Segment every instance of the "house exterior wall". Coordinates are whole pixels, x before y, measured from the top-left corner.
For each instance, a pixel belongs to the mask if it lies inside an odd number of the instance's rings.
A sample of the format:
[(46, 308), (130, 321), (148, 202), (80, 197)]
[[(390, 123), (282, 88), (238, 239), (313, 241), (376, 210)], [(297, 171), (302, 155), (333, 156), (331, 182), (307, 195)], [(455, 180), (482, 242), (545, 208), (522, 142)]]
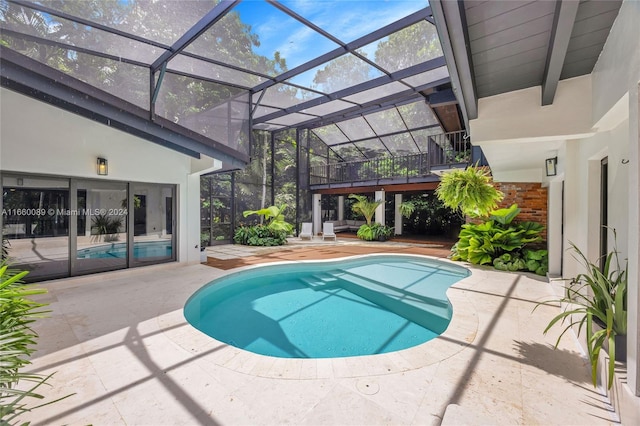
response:
[[(625, 0), (622, 4), (617, 18), (608, 37), (604, 48), (593, 71), (593, 122), (600, 126), (620, 129), (617, 136), (622, 144), (626, 144), (628, 164), (620, 165), (626, 169), (627, 179), (627, 193), (619, 196), (627, 198), (627, 228), (618, 232), (619, 236), (625, 232), (627, 239), (627, 252), (629, 272), (629, 283), (628, 298), (629, 308), (628, 325), (628, 385), (630, 392), (640, 397), (640, 319), (638, 311), (640, 304), (640, 240), (639, 169), (640, 119), (638, 93), (640, 89), (640, 26), (640, 2), (633, 0)], [(633, 424), (640, 422), (640, 404), (637, 397), (635, 403), (636, 418), (623, 419), (623, 423)], [(617, 124), (625, 120), (627, 124)]]
[[(178, 211), (176, 221), (178, 228), (178, 262), (199, 262), (199, 181), (198, 174), (216, 167), (220, 163), (211, 159), (196, 160), (172, 150), (87, 119), (3, 88), (0, 91), (1, 124), (0, 135), (0, 170), (4, 172), (17, 172), (69, 177), (79, 177), (110, 180), (173, 184), (177, 185)], [(96, 170), (96, 157), (108, 158), (108, 176), (98, 176)], [(189, 179), (193, 174), (197, 178)]]
[[(573, 242), (594, 261), (599, 255), (601, 160), (606, 157), (608, 161), (607, 213), (609, 226), (616, 229), (618, 250), (622, 259), (628, 259), (629, 275), (628, 306), (628, 355), (627, 359), (628, 385), (619, 385), (613, 393), (623, 399), (616, 403), (617, 408), (628, 407), (622, 414), (622, 424), (637, 424), (640, 411), (640, 332), (638, 311), (640, 304), (639, 277), (640, 213), (639, 192), (640, 170), (639, 130), (640, 36), (640, 1), (625, 0), (592, 74), (559, 82), (556, 97), (552, 105), (540, 106), (540, 86), (478, 100), (478, 119), (470, 121), (472, 141), (484, 149), (497, 182), (514, 182), (513, 173), (529, 179), (538, 173), (520, 164), (526, 157), (534, 158), (540, 169), (539, 174), (542, 185), (550, 188), (548, 226), (555, 231), (549, 235), (550, 256), (562, 257), (562, 275), (570, 278), (580, 271), (576, 261), (564, 251)], [(541, 159), (558, 156), (558, 175), (546, 178)], [(498, 170), (493, 170), (492, 156), (498, 161), (503, 161)], [(613, 238), (609, 238), (609, 250), (613, 249)], [(625, 400), (624, 395), (636, 395)], [(511, 158), (514, 164), (507, 164)]]

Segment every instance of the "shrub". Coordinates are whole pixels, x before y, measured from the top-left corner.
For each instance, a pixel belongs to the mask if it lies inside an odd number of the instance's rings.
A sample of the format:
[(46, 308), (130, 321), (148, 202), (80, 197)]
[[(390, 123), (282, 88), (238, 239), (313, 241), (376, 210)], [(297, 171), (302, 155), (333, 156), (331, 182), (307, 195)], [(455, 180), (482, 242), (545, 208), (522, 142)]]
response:
[(393, 234), (395, 228), (377, 223), (373, 223), (371, 224), (365, 224), (361, 225), (357, 232), (357, 236), (361, 239), (367, 241), (376, 241), (381, 240), (383, 241), (389, 239)]
[(255, 214), (261, 216), (266, 219), (268, 228), (275, 232), (285, 232), (285, 237), (293, 232), (293, 225), (285, 221), (284, 211), (285, 211), (288, 205), (283, 205), (279, 207), (273, 206), (254, 211), (250, 210), (247, 210), (242, 213), (244, 217)]
[(492, 264), (496, 269), (508, 271), (528, 270), (540, 275), (545, 275), (548, 269), (547, 250), (528, 250), (524, 248), (527, 244), (536, 243), (542, 241), (541, 233), (543, 229), (543, 225), (533, 222), (512, 223), (521, 210), (514, 204), (509, 208), (496, 210), (490, 213), (489, 220), (479, 224), (472, 223), (463, 225), (459, 235), (459, 239), (452, 249), (452, 260), (461, 260), (476, 264)]
[(234, 241), (239, 244), (254, 246), (277, 246), (286, 244), (288, 232), (283, 230), (273, 229), (264, 225), (255, 225), (253, 226), (242, 226), (236, 229), (234, 236)]

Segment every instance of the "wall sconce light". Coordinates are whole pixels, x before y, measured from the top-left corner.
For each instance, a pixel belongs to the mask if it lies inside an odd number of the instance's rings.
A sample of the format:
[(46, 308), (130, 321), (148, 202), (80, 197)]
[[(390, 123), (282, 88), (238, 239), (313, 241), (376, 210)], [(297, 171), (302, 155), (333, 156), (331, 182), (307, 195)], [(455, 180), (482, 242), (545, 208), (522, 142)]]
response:
[(545, 160), (546, 168), (546, 176), (556, 176), (557, 172), (557, 157), (552, 157), (554, 158), (549, 158)]
[(107, 159), (98, 157), (97, 160), (97, 174), (100, 175), (108, 175), (108, 164)]

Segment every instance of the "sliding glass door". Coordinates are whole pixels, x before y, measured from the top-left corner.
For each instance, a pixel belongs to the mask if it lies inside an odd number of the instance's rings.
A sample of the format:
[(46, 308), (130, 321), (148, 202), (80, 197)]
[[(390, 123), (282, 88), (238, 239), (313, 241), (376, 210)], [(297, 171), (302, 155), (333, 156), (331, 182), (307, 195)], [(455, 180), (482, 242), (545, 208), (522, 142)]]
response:
[(76, 195), (74, 202), (77, 206), (76, 213), (73, 217), (75, 224), (75, 246), (71, 250), (75, 254), (72, 259), (72, 274), (82, 274), (123, 268), (127, 268), (127, 250), (128, 244), (127, 219), (128, 215), (127, 204), (127, 183), (108, 181), (78, 180), (71, 183), (75, 187), (72, 193)]
[(137, 266), (171, 260), (175, 260), (175, 242), (174, 235), (175, 209), (174, 205), (175, 195), (175, 186), (171, 185), (132, 183), (130, 193), (129, 205), (134, 213), (129, 218), (130, 226), (133, 230), (133, 249), (131, 253), (131, 266)]
[(25, 280), (29, 282), (139, 266), (176, 260), (176, 186), (167, 184), (135, 183), (88, 179), (37, 177), (16, 174), (2, 173), (2, 223), (3, 257), (7, 256), (13, 268), (31, 271)]
[(30, 271), (27, 280), (32, 281), (48, 278), (69, 276), (69, 213), (70, 209), (69, 188), (69, 179), (6, 175), (2, 178), (2, 228), (3, 246), (12, 268)]

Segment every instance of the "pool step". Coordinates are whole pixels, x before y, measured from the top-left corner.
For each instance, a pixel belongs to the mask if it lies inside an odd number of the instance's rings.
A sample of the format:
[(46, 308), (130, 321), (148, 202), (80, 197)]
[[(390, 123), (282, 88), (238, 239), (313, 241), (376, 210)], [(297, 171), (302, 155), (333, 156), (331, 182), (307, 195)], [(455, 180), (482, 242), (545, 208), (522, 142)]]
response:
[(330, 285), (336, 284), (339, 278), (327, 273), (318, 273), (312, 275), (309, 277), (300, 277), (301, 281), (312, 289), (317, 290), (323, 289)]
[(351, 292), (369, 301), (406, 318), (424, 327), (439, 333), (445, 330), (451, 317), (451, 307), (447, 301), (411, 292), (368, 278), (357, 275), (345, 270), (340, 270), (332, 273), (335, 279), (342, 280), (342, 287)]

